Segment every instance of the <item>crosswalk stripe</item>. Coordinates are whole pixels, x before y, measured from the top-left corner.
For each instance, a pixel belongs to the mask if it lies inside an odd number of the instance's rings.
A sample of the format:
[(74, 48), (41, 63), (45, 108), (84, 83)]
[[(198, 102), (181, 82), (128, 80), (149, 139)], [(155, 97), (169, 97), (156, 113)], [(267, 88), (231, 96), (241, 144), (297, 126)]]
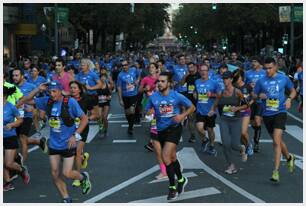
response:
[[(182, 176), (185, 177), (189, 178), (190, 177), (194, 177), (199, 176), (193, 172), (186, 172), (188, 173), (183, 173)], [(168, 178), (163, 178), (165, 179), (157, 179), (150, 182), (147, 184), (157, 183), (161, 182), (168, 181)], [(177, 177), (174, 178), (177, 179)]]
[(302, 143), (303, 143), (303, 129), (298, 126), (294, 125), (286, 125), (286, 128), (285, 132), (286, 132)]
[(132, 140), (123, 139), (119, 140), (113, 140), (113, 143), (136, 143), (136, 139)]
[(207, 196), (211, 195), (220, 194), (221, 192), (217, 189), (214, 187), (209, 187), (207, 188), (206, 188), (185, 192), (176, 199), (174, 200), (168, 201), (166, 195), (152, 198), (140, 200), (130, 202), (132, 203), (160, 203), (175, 202), (183, 200), (190, 199), (194, 198)]

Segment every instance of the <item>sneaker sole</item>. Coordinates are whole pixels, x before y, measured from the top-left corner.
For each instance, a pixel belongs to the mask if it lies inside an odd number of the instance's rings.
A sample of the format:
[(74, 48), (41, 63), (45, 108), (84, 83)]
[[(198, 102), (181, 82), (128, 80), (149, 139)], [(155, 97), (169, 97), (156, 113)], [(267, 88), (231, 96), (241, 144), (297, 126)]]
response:
[(91, 192), (92, 184), (91, 186), (90, 178), (88, 172), (84, 172), (85, 176), (86, 174), (87, 181), (88, 181), (90, 186), (89, 187), (89, 188), (85, 193), (82, 191), (83, 194), (86, 195), (90, 193)]

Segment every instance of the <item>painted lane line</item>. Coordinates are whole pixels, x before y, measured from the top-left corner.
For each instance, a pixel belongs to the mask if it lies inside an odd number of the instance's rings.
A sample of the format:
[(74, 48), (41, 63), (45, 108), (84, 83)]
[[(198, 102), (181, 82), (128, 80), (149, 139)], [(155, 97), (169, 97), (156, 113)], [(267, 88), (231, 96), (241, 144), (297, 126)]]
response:
[(297, 117), (291, 113), (287, 111), (287, 114), (294, 119), (300, 122), (301, 123), (303, 123), (303, 120)]
[(140, 200), (129, 202), (132, 203), (160, 203), (175, 202), (183, 200), (190, 199), (194, 198), (207, 196), (211, 195), (220, 194), (221, 192), (215, 188), (213, 187), (207, 187), (209, 188), (205, 188), (191, 191), (185, 192), (180, 196), (177, 199), (168, 201), (166, 195), (152, 198)]
[(136, 143), (136, 139), (132, 140), (123, 139), (121, 140), (113, 140), (113, 143)]
[(107, 119), (111, 118), (112, 114), (110, 112), (107, 117)]
[(295, 125), (286, 125), (286, 129), (285, 132), (289, 134), (296, 139), (302, 143), (303, 143), (303, 129)]
[[(197, 177), (198, 175), (193, 172), (189, 172), (181, 174), (185, 177), (189, 178), (190, 177)], [(157, 179), (150, 182), (147, 184), (157, 183), (161, 182), (168, 181), (168, 178), (163, 178), (165, 179)], [(176, 175), (175, 178), (176, 179), (177, 179)]]
[(83, 203), (93, 203), (97, 202), (106, 197), (128, 186), (144, 178), (149, 175), (150, 175), (159, 170), (159, 166), (157, 165), (156, 165), (151, 168), (136, 176), (135, 176), (132, 178), (110, 189), (95, 196), (90, 199), (87, 200)]
[(216, 124), (215, 128), (214, 126), (215, 138), (215, 142), (218, 142), (222, 144), (222, 142), (220, 132), (220, 128), (219, 124)]
[(259, 142), (262, 143), (273, 143), (273, 140), (271, 139), (260, 139)]
[[(121, 127), (126, 128), (130, 125), (127, 124), (123, 124), (122, 126), (121, 124)], [(138, 124), (134, 124), (134, 127), (142, 127), (142, 125)]]
[(189, 147), (185, 147), (179, 152), (178, 156), (179, 160), (184, 168), (185, 169), (202, 169), (212, 176), (214, 177), (232, 189), (240, 194), (253, 202), (258, 203), (262, 203), (266, 202), (243, 189), (233, 183), (217, 173), (203, 162), (200, 159), (194, 149), (195, 148)]
[(86, 143), (90, 143), (94, 138), (99, 131), (99, 126), (97, 125), (90, 125), (89, 128), (89, 132), (87, 138)]
[[(126, 120), (112, 120), (108, 121), (108, 123), (128, 123), (128, 121)], [(146, 123), (150, 121), (148, 121), (141, 121), (141, 123)]]

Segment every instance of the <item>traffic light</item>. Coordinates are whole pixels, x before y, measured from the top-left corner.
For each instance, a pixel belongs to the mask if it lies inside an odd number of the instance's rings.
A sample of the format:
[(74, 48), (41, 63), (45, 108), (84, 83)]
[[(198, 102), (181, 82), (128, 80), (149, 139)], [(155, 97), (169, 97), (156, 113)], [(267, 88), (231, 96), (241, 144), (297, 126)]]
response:
[(214, 12), (217, 8), (217, 4), (216, 3), (212, 3), (212, 9)]

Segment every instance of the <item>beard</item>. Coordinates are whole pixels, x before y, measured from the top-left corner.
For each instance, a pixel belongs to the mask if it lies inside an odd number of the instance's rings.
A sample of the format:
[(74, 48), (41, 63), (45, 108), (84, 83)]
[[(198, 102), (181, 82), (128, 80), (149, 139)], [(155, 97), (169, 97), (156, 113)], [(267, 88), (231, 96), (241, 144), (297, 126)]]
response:
[(169, 88), (167, 87), (164, 88), (158, 87), (159, 92), (161, 92), (161, 93), (167, 90)]

